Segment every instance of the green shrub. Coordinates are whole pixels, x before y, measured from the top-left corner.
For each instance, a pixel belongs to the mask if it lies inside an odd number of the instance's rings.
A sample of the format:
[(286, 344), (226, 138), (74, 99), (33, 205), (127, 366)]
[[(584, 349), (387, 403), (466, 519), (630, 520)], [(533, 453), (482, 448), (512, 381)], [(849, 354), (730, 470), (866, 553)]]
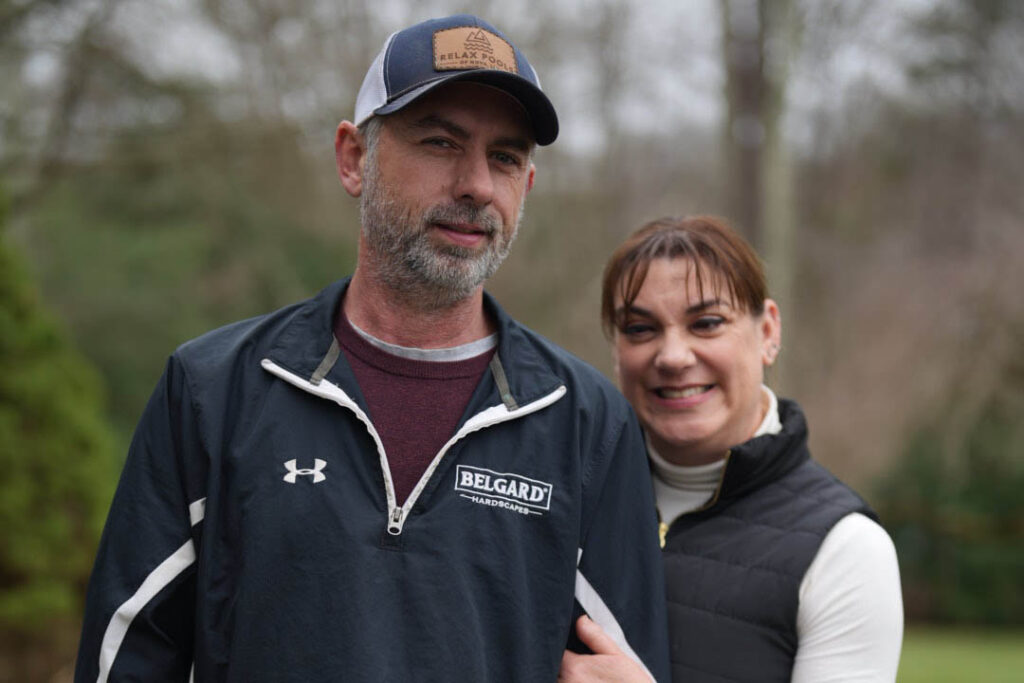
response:
[(1004, 389), (991, 398), (963, 436), (951, 446), (949, 431), (939, 426), (920, 430), (909, 443), (902, 464), (883, 485), (877, 498), (878, 509), (898, 548), (908, 619), (992, 625), (1024, 625), (1024, 495), (1024, 423), (1021, 419), (1021, 392), (1015, 390), (1019, 377), (1009, 374)]
[(116, 477), (111, 437), (103, 418), (99, 377), (65, 340), (56, 324), (46, 315), (23, 264), (0, 234), (0, 486), (0, 629), (9, 635), (37, 633), (57, 620), (77, 619), (81, 598)]

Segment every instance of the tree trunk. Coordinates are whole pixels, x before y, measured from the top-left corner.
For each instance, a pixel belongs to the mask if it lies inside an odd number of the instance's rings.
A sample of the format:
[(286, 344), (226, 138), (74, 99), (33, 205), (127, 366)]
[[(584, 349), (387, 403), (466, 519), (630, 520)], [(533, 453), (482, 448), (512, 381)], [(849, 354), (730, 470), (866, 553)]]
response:
[[(792, 159), (782, 131), (788, 64), (796, 49), (799, 32), (791, 0), (721, 0), (726, 81), (727, 116), (724, 136), (730, 213), (735, 224), (746, 235), (767, 265), (770, 293), (778, 302), (785, 318), (791, 320), (796, 311), (793, 299), (795, 228), (796, 223)], [(773, 373), (774, 384), (786, 386), (786, 357), (783, 353)]]

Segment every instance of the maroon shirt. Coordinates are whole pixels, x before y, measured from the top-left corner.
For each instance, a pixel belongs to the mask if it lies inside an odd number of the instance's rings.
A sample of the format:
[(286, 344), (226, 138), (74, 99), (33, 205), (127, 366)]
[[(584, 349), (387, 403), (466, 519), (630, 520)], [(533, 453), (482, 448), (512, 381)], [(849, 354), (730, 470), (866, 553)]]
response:
[(434, 457), (455, 432), (470, 399), (495, 350), (491, 349), (466, 360), (439, 362), (415, 360), (394, 355), (370, 343), (354, 330), (340, 306), (335, 321), (334, 333), (352, 369), (367, 406), (367, 412), (383, 444), (394, 485), (397, 503), (402, 505)]

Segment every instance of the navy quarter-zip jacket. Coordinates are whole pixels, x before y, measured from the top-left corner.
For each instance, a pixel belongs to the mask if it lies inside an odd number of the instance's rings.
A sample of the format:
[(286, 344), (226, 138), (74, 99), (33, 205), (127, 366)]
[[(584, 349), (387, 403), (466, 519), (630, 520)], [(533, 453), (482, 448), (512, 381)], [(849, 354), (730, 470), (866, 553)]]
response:
[(624, 398), (596, 371), (510, 319), (488, 295), (484, 303), (499, 328), (499, 346), (457, 429), (402, 506), (396, 504), (385, 454), (347, 362), (332, 335), (332, 320), (348, 281), (343, 279), (309, 300), (268, 315), (221, 328), (183, 345), (172, 355), (137, 429), (106, 524), (89, 589), (75, 681), (554, 681), (575, 618), (583, 608), (658, 680), (669, 680), (663, 579), (650, 479), (640, 430)]

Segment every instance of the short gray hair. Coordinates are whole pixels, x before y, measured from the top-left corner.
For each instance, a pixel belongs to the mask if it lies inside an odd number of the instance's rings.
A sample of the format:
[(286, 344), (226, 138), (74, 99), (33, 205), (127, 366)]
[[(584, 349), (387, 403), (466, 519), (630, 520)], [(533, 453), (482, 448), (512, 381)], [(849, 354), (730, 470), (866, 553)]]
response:
[(376, 151), (381, 129), (383, 122), (381, 116), (372, 116), (358, 126), (358, 131), (362, 137), (366, 155), (366, 164), (374, 164), (376, 160)]

